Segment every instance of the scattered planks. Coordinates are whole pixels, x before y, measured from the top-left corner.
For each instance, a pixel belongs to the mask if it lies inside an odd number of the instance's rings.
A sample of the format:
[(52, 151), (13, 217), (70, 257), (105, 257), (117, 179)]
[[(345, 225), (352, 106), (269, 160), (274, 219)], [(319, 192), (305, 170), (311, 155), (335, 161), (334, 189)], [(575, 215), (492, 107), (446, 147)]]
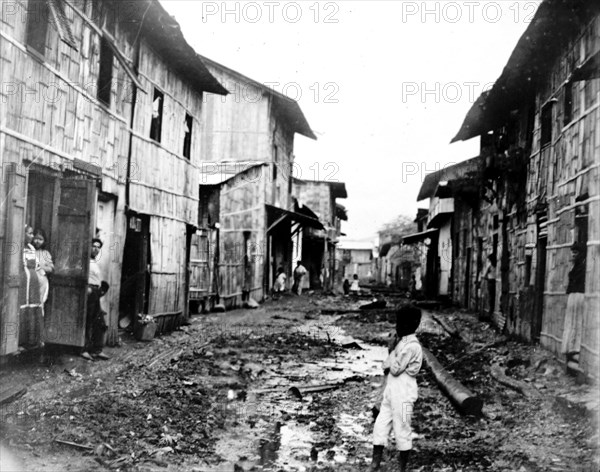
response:
[(440, 388), (450, 399), (455, 406), (463, 413), (469, 415), (480, 415), (483, 405), (483, 401), (476, 396), (453, 377), (440, 363), (428, 349), (423, 348), (423, 353), (424, 359), (427, 365), (432, 372)]

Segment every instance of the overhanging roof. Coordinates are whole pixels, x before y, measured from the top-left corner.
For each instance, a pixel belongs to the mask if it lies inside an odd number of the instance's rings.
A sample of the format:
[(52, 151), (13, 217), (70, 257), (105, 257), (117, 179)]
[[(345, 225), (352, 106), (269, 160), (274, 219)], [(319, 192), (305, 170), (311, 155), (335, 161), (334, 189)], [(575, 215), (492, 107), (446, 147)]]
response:
[(118, 14), (118, 20), (136, 34), (140, 32), (155, 52), (160, 55), (169, 66), (198, 92), (208, 92), (225, 96), (229, 93), (209, 71), (193, 49), (187, 42), (184, 37), (179, 24), (164, 8), (158, 0), (137, 0), (132, 2), (127, 2), (126, 7), (122, 7), (122, 3), (114, 0), (114, 7)]
[(480, 155), (475, 157), (444, 168), (432, 173), (428, 174), (424, 179), (417, 198), (417, 202), (434, 196), (440, 182), (445, 181), (449, 182), (458, 178), (464, 177), (469, 173), (479, 170), (481, 159)]
[(198, 55), (201, 60), (210, 66), (224, 71), (233, 76), (236, 76), (244, 85), (250, 84), (261, 90), (263, 94), (270, 96), (274, 107), (283, 117), (293, 131), (309, 138), (316, 140), (317, 138), (311, 129), (310, 126), (299, 105), (296, 101), (282, 94), (263, 84), (245, 76), (240, 73), (204, 56)]
[(402, 239), (402, 244), (413, 244), (424, 240), (433, 237), (440, 229), (435, 228), (431, 229), (425, 231), (405, 236)]
[(466, 140), (486, 133), (503, 125), (511, 111), (533, 100), (536, 88), (541, 78), (547, 75), (557, 59), (557, 55), (589, 22), (600, 7), (600, 2), (584, 0), (545, 0), (541, 4), (524, 34), (520, 38), (501, 75), (490, 90), (481, 94), (467, 114), (459, 131), (451, 142)]
[(324, 227), (319, 220), (306, 214), (288, 210), (271, 205), (266, 204), (267, 214), (268, 216), (270, 229), (275, 226), (282, 220), (289, 219), (298, 223), (302, 226), (318, 229), (324, 229)]

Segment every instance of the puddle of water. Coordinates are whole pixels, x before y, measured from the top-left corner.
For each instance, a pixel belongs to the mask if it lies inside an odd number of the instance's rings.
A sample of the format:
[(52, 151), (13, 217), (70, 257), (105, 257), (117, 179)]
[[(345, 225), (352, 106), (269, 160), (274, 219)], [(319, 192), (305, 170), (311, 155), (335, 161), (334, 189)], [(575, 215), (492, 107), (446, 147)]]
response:
[[(281, 470), (303, 472), (317, 465), (333, 466), (347, 462), (349, 447), (370, 442), (370, 433), (361, 425), (369, 423), (368, 412), (344, 412), (336, 420), (336, 425), (342, 433), (343, 441), (328, 450), (318, 450), (314, 447), (328, 439), (321, 433), (311, 430), (312, 424), (299, 423), (296, 419), (310, 412), (310, 404), (316, 395), (327, 395), (328, 392), (306, 393), (300, 402), (287, 392), (291, 386), (298, 386), (301, 391), (303, 386), (342, 383), (347, 380), (366, 380), (374, 384), (372, 391), (376, 392), (375, 379), (382, 374), (381, 365), (387, 354), (387, 348), (352, 339), (331, 322), (309, 322), (295, 328), (309, 335), (316, 333), (323, 339), (330, 339), (339, 344), (356, 341), (363, 349), (349, 349), (335, 352), (335, 357), (329, 357), (310, 363), (287, 363), (274, 372), (264, 375), (259, 385), (248, 391), (247, 402), (239, 402), (245, 416), (258, 414), (259, 419), (249, 426), (246, 417), (238, 418), (238, 426), (229, 426), (217, 446), (217, 452), (232, 464), (244, 457), (246, 464), (250, 462), (259, 470)], [(258, 393), (253, 391), (268, 390), (272, 388), (275, 390)], [(253, 411), (254, 405), (261, 411)]]

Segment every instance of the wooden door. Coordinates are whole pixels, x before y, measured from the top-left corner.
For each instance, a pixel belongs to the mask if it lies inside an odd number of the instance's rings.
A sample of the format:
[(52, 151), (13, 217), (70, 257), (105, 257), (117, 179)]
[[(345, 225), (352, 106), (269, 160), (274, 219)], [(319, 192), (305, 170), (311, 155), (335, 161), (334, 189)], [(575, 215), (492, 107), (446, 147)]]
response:
[[(45, 319), (46, 337), (47, 343), (83, 347), (85, 342), (85, 327), (88, 275), (91, 245), (91, 241), (95, 233), (96, 181), (81, 178), (61, 179), (57, 204), (52, 231), (52, 252), (55, 268), (50, 285), (49, 314)], [(102, 252), (99, 257), (103, 257)]]
[(0, 311), (0, 356), (18, 351), (19, 303), (19, 293), (20, 279), (23, 268), (23, 246), (27, 189), (27, 176), (25, 171), (22, 167), (15, 164), (8, 164), (6, 171), (6, 193), (2, 197), (6, 203), (6, 217), (4, 237), (1, 242), (2, 246), (2, 297)]

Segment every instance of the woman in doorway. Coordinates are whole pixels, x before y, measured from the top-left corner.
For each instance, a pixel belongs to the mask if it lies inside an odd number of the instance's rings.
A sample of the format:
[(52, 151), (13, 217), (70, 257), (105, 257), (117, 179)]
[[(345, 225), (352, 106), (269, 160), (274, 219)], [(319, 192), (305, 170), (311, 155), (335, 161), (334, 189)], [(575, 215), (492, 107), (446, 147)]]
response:
[(42, 306), (43, 307), (48, 299), (49, 289), (49, 284), (47, 275), (52, 273), (54, 270), (54, 266), (50, 252), (46, 248), (47, 237), (43, 229), (38, 229), (34, 232), (33, 245), (35, 247), (37, 264), (36, 271), (37, 272), (40, 286), (40, 294)]
[(19, 322), (19, 346), (25, 348), (43, 347), (42, 337), (43, 315), (39, 278), (36, 270), (37, 266), (36, 253), (35, 249), (32, 243), (34, 236), (33, 228), (27, 224), (25, 228), (23, 255), (23, 269), (19, 294), (20, 301)]

